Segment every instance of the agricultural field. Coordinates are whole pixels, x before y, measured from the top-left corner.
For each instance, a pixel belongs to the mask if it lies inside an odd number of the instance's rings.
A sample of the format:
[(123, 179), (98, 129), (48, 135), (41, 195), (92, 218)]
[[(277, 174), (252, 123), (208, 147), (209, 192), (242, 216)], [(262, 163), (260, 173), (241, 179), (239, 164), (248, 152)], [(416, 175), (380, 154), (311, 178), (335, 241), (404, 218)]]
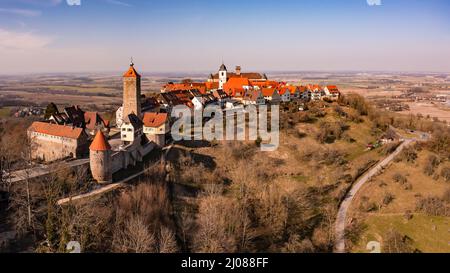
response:
[(0, 118), (5, 118), (10, 116), (11, 112), (11, 108), (9, 107), (0, 107)]

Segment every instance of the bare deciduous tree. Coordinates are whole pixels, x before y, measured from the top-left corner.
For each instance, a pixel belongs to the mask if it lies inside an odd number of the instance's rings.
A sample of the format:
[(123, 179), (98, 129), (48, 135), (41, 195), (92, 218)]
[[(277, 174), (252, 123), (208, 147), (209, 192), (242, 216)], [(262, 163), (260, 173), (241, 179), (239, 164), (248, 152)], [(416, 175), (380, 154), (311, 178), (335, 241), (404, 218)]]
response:
[(129, 253), (149, 253), (156, 252), (156, 240), (154, 236), (150, 231), (146, 224), (144, 219), (138, 216), (132, 216), (126, 220), (123, 227), (116, 230), (114, 234), (113, 249), (118, 252)]

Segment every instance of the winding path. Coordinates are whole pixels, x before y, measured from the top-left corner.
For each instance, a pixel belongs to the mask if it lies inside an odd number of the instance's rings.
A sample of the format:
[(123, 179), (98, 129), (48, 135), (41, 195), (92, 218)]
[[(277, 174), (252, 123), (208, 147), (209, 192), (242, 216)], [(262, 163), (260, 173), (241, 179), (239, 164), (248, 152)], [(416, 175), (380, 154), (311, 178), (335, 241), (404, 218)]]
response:
[(349, 208), (354, 198), (357, 193), (367, 181), (369, 181), (372, 177), (376, 175), (384, 168), (406, 147), (417, 140), (413, 139), (407, 139), (391, 154), (378, 164), (367, 172), (361, 177), (358, 180), (352, 187), (341, 204), (339, 208), (338, 214), (336, 219), (335, 228), (335, 240), (334, 253), (345, 253), (345, 230), (347, 214)]

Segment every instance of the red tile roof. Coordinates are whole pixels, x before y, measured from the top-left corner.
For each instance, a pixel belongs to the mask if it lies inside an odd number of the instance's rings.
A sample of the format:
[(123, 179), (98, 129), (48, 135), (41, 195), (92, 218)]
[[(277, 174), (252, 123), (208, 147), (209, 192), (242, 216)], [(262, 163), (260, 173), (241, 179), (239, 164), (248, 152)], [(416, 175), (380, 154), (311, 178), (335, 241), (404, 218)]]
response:
[(286, 86), (285, 89), (286, 87), (293, 96), (298, 90), (299, 89), (295, 86), (289, 85), (291, 86)]
[(248, 78), (239, 78), (235, 77), (230, 79), (224, 84), (223, 89), (226, 93), (233, 97), (236, 96), (236, 93), (240, 93), (242, 97), (244, 90), (243, 86), (252, 86)]
[(289, 89), (285, 87), (279, 89), (279, 94), (282, 95), (283, 95), (287, 92), (289, 92)]
[(109, 121), (105, 121), (97, 112), (85, 112), (84, 114), (84, 118), (86, 126), (86, 128), (90, 130), (94, 130), (97, 125), (99, 125), (103, 124), (105, 128), (109, 126)]
[(136, 78), (141, 77), (134, 68), (134, 67), (133, 63), (129, 68), (127, 72), (122, 76), (125, 77), (132, 77)]
[(169, 83), (163, 86), (163, 90), (166, 92), (179, 91), (184, 91), (197, 90), (202, 94), (206, 94), (206, 90), (208, 89), (206, 83), (198, 82), (192, 82), (188, 83)]
[[(263, 74), (259, 73), (250, 72), (248, 73), (244, 73), (244, 72), (239, 75), (233, 72), (227, 72), (227, 77), (228, 79), (237, 78), (246, 78), (254, 80), (263, 80), (265, 79)], [(219, 79), (219, 74), (217, 73), (215, 74), (214, 74), (212, 78), (215, 79)]]
[(216, 89), (220, 88), (219, 87), (219, 83), (217, 82), (206, 82), (205, 85), (207, 90)]
[(48, 123), (42, 122), (34, 122), (29, 128), (29, 130), (35, 132), (44, 134), (49, 135), (74, 139), (78, 139), (83, 135), (84, 131), (82, 128), (75, 127), (55, 124)]
[(106, 140), (101, 130), (99, 130), (96, 135), (90, 146), (90, 150), (95, 151), (106, 151), (111, 149), (111, 148), (110, 144)]
[(339, 93), (339, 91), (338, 87), (334, 85), (329, 85), (331, 86), (327, 86), (327, 88), (330, 92), (331, 93)]
[(298, 88), (301, 93), (305, 92), (306, 90), (307, 92), (307, 87), (305, 86), (299, 86)]
[(273, 96), (273, 95), (276, 90), (275, 88), (263, 88), (262, 91), (263, 96), (265, 97), (269, 97)]
[(162, 125), (167, 121), (168, 117), (167, 113), (163, 113), (147, 112), (148, 113), (144, 113), (143, 122), (145, 127), (158, 127)]
[(275, 81), (265, 80), (267, 81), (251, 81), (251, 84), (254, 86), (259, 86), (261, 88), (278, 88), (280, 84), (279, 82)]

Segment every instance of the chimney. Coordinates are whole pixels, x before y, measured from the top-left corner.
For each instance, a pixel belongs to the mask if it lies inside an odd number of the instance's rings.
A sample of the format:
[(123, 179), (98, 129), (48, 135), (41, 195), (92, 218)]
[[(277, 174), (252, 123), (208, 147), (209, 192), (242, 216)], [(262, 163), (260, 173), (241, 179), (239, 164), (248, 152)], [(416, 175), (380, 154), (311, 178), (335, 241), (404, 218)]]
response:
[(237, 76), (241, 76), (241, 66), (236, 66), (236, 74)]

